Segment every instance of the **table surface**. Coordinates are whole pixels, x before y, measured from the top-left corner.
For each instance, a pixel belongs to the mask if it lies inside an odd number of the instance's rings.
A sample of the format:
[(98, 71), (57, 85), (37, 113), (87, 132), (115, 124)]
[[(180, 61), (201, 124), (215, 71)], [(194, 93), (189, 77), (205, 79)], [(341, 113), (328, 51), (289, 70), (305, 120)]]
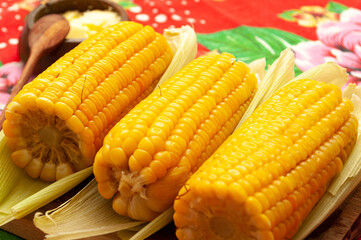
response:
[[(235, 55), (238, 59), (248, 63), (258, 58), (265, 57), (268, 65), (272, 63), (286, 47), (290, 47), (294, 50), (296, 58), (296, 74), (308, 69), (327, 60), (335, 61), (340, 65), (346, 68), (350, 74), (349, 82), (359, 83), (361, 64), (360, 56), (355, 47), (361, 43), (353, 33), (361, 30), (360, 20), (361, 16), (361, 1), (347, 0), (334, 1), (322, 0), (271, 1), (265, 0), (255, 1), (233, 0), (182, 0), (178, 1), (164, 0), (131, 0), (127, 1), (113, 0), (125, 8), (131, 20), (154, 27), (156, 31), (161, 32), (170, 26), (179, 27), (183, 25), (192, 25), (197, 33), (198, 41), (198, 56), (214, 49), (221, 52), (226, 51)], [(42, 2), (47, 1), (33, 0), (9, 0), (0, 2), (0, 112), (6, 102), (12, 88), (20, 76), (23, 66), (18, 55), (18, 41), (27, 14)], [(338, 209), (329, 220), (309, 237), (309, 239), (357, 239), (361, 234), (361, 186), (359, 186), (343, 205), (342, 209)], [(32, 225), (32, 213), (25, 218), (8, 223), (0, 228), (27, 239), (43, 239), (44, 234)], [(174, 226), (171, 224), (148, 239), (175, 239), (174, 232)], [(42, 207), (42, 211), (58, 206), (60, 199)], [(116, 239), (115, 233), (95, 239)], [(333, 32), (332, 28), (341, 26), (342, 32)], [(344, 54), (348, 54), (349, 58), (343, 58)]]

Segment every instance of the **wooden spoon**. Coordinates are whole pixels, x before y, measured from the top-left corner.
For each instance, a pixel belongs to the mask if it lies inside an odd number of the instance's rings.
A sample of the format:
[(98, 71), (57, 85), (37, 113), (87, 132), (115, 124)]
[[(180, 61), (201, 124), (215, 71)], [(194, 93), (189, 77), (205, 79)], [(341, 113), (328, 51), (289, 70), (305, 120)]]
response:
[[(25, 65), (22, 73), (18, 81), (15, 86), (14, 86), (6, 105), (7, 106), (14, 97), (22, 88), (28, 80), (32, 73), (37, 62), (44, 54), (52, 51), (64, 40), (70, 29), (70, 26), (67, 20), (63, 16), (56, 14), (49, 14), (39, 19), (30, 30), (28, 38), (28, 42), (30, 50), (30, 54), (28, 59)], [(5, 107), (0, 116), (0, 130), (2, 129), (2, 125), (5, 119)]]

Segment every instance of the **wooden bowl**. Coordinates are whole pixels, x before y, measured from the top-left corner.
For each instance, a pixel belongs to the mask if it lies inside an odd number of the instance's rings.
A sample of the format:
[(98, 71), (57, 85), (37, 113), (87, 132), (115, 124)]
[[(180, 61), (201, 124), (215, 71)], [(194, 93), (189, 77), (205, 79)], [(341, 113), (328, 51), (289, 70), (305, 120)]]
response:
[[(19, 42), (18, 48), (20, 57), (24, 62), (28, 59), (30, 50), (28, 44), (28, 34), (30, 30), (33, 26), (36, 21), (45, 15), (53, 13), (61, 14), (69, 10), (77, 10), (81, 12), (98, 9), (101, 10), (108, 10), (113, 11), (119, 14), (121, 21), (128, 21), (129, 18), (125, 10), (119, 5), (115, 3), (108, 0), (53, 0), (39, 6), (27, 15), (24, 27), (20, 37)], [(66, 53), (75, 47), (85, 39), (65, 39), (57, 48), (50, 53), (44, 55), (39, 61), (35, 70), (34, 69), (34, 74), (38, 74), (45, 70), (49, 66)]]

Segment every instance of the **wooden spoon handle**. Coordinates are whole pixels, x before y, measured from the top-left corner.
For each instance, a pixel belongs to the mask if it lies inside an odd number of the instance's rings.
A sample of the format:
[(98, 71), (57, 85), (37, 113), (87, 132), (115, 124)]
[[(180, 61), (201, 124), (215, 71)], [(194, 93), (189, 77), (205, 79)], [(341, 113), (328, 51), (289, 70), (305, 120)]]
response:
[(27, 61), (25, 65), (22, 73), (18, 81), (14, 87), (13, 88), (5, 107), (0, 116), (0, 131), (2, 128), (3, 123), (5, 120), (5, 111), (7, 106), (15, 96), (23, 87), (26, 83), (33, 72), (35, 66), (41, 55), (42, 51), (40, 51), (36, 48), (32, 48), (30, 54), (29, 58)]

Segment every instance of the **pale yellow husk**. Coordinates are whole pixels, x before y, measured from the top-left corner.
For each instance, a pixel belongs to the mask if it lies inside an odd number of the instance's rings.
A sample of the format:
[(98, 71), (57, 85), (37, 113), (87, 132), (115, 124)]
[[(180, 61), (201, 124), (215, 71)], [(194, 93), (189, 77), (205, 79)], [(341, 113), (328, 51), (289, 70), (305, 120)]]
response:
[[(134, 227), (143, 223), (142, 221), (128, 221), (128, 219), (119, 215), (112, 210), (111, 202), (110, 200), (106, 200), (97, 192), (97, 184), (95, 180), (92, 180), (89, 184), (76, 195), (67, 202), (55, 209), (49, 211), (44, 215), (39, 212), (35, 214), (34, 221), (35, 226), (48, 234), (46, 237), (50, 239), (76, 239), (106, 234)], [(81, 209), (84, 208), (88, 209), (87, 214), (81, 214)], [(101, 213), (104, 212), (109, 213), (105, 215)], [(86, 229), (86, 231), (82, 231), (82, 229)]]
[[(294, 78), (294, 54), (287, 48), (274, 63), (270, 67), (264, 76), (261, 66), (265, 66), (263, 59), (249, 64), (251, 71), (254, 71), (259, 78), (259, 88), (248, 110), (240, 122), (244, 122), (249, 116), (259, 105), (265, 101), (277, 90), (292, 81), (299, 79), (312, 79), (334, 84), (341, 88), (346, 84), (348, 77), (345, 69), (336, 64), (331, 62), (319, 65), (303, 73)], [(294, 239), (297, 240), (305, 238), (335, 210), (355, 187), (360, 183), (361, 177), (361, 158), (358, 154), (361, 150), (361, 141), (360, 135), (354, 149), (341, 172), (334, 180), (328, 191), (303, 224)], [(157, 218), (137, 232), (124, 230), (119, 234), (122, 240), (140, 240), (145, 239), (152, 230), (160, 229), (172, 221), (171, 215), (168, 218), (164, 217), (161, 222)], [(350, 85), (343, 90), (344, 96), (352, 99), (355, 108), (354, 113), (358, 118), (361, 123), (361, 87), (357, 87)], [(173, 213), (173, 208), (167, 210), (167, 215)], [(359, 125), (359, 136), (361, 131), (361, 125)]]
[[(171, 208), (149, 223), (142, 224), (138, 221), (119, 216), (117, 218), (113, 218), (114, 212), (111, 208), (111, 201), (99, 198), (99, 194), (88, 194), (96, 191), (96, 186), (90, 185), (81, 191), (77, 197), (76, 204), (70, 202), (60, 207), (54, 211), (51, 211), (44, 215), (39, 213), (35, 216), (34, 221), (37, 227), (49, 235), (45, 236), (50, 239), (63, 239), (72, 238), (72, 239), (89, 236), (89, 232), (100, 234), (107, 234), (112, 226), (114, 231), (118, 231), (117, 228), (123, 228), (125, 223), (133, 224), (138, 226), (123, 230), (117, 233), (121, 239), (139, 240), (144, 239), (164, 227), (172, 221), (173, 209)], [(243, 119), (243, 121), (252, 113), (254, 109), (262, 103), (278, 89), (294, 79), (294, 56), (291, 50), (287, 49), (281, 55), (270, 67), (265, 76), (263, 73), (265, 64), (263, 59), (250, 64), (251, 70), (257, 73), (260, 82), (258, 90), (251, 105), (251, 109)], [(319, 66), (304, 73), (299, 77), (321, 80), (327, 79), (340, 86), (346, 82), (347, 76), (344, 69), (333, 63), (328, 63)], [(94, 224), (89, 223), (95, 219), (90, 219), (89, 214), (93, 214), (94, 218), (108, 219), (113, 219), (112, 222), (105, 224), (102, 223)], [(69, 233), (69, 229), (67, 229), (63, 222), (67, 222), (70, 226), (75, 226), (72, 230), (74, 234)], [(93, 201), (91, 207), (85, 202), (89, 200), (84, 196), (92, 196)], [(107, 204), (109, 208), (100, 211), (97, 209)], [(67, 216), (67, 212), (74, 212), (75, 214)], [(106, 231), (101, 229), (105, 227), (110, 226)], [(87, 219), (82, 218), (81, 216), (87, 216)], [(121, 223), (117, 223), (124, 220), (126, 221)], [(97, 231), (93, 230), (98, 227)]]
[(167, 40), (171, 47), (173, 53), (175, 53), (173, 59), (168, 68), (170, 70), (165, 72), (159, 82), (157, 87), (159, 86), (182, 68), (196, 57), (197, 51), (197, 40), (196, 35), (193, 28), (189, 26), (183, 26), (180, 28), (173, 28), (165, 29), (163, 35)]
[(0, 226), (5, 224), (15, 219), (18, 219), (32, 212), (59, 197), (77, 185), (93, 173), (91, 167), (64, 178), (53, 184), (37, 179), (30, 178), (24, 171), (24, 170), (17, 167), (13, 164), (10, 158), (10, 152), (6, 146), (5, 137), (1, 130), (0, 137), (0, 183), (1, 181), (0, 190)]
[(253, 62), (249, 65), (251, 71), (255, 72), (257, 77), (259, 81), (258, 85), (258, 89), (253, 99), (245, 113), (237, 126), (237, 128), (251, 115), (254, 110), (274, 93), (278, 89), (285, 84), (291, 81), (294, 77), (294, 61), (295, 61), (293, 52), (288, 48), (281, 53), (279, 58), (270, 66), (268, 70), (265, 74), (262, 70), (262, 66), (265, 66), (265, 63), (263, 59)]
[(343, 96), (351, 99), (354, 105), (354, 110), (353, 114), (358, 118), (359, 123), (358, 134), (358, 138), (353, 150), (345, 163), (341, 173), (337, 176), (335, 178), (327, 191), (305, 220), (297, 233), (293, 239), (296, 240), (302, 240), (320, 225), (331, 213), (337, 209), (340, 205), (348, 196), (361, 182), (361, 154), (360, 156), (361, 148), (361, 86), (356, 87), (354, 84), (347, 86), (343, 91)]
[[(10, 152), (6, 146), (4, 134), (1, 131), (0, 136), (0, 199), (0, 226), (6, 224), (14, 219), (18, 219), (43, 206), (67, 192), (92, 174), (92, 167), (83, 170), (69, 176), (54, 183), (50, 183), (28, 177), (24, 170), (16, 167), (12, 162), (10, 156)], [(182, 67), (195, 58), (197, 50), (196, 34), (192, 28), (188, 26), (165, 31), (165, 37), (173, 50), (174, 56), (170, 65), (160, 80), (162, 82), (179, 71)]]
[[(96, 184), (91, 183), (68, 202), (57, 209), (49, 211), (44, 215), (38, 212), (34, 218), (34, 225), (49, 235), (45, 236), (50, 239), (75, 239), (104, 234), (118, 231), (122, 229), (130, 229), (144, 222), (136, 221), (115, 214), (111, 207), (111, 201), (103, 199), (98, 193)], [(171, 46), (174, 53), (173, 59), (167, 70), (161, 78), (155, 91), (158, 91), (158, 86), (180, 70), (184, 66), (195, 58), (197, 51), (197, 46), (196, 35), (193, 29), (188, 26), (183, 26), (182, 28), (170, 29), (165, 30), (164, 35)], [(150, 233), (151, 234), (166, 225), (157, 225), (157, 228)], [(167, 223), (171, 221), (171, 214), (168, 214)]]

